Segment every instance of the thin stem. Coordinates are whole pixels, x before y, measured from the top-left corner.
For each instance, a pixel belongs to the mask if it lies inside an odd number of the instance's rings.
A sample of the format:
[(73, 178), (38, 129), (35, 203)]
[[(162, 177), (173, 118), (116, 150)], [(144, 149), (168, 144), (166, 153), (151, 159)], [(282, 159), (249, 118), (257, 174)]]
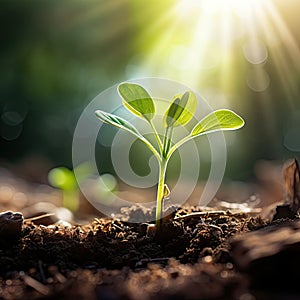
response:
[(160, 164), (162, 160), (160, 155), (150, 142), (144, 137), (140, 138), (142, 137), (139, 137), (145, 144), (155, 156), (158, 160)]
[(166, 150), (168, 138), (168, 135), (169, 127), (166, 127), (164, 138), (163, 145), (163, 156), (166, 156), (167, 154)]
[(165, 177), (167, 166), (168, 161), (167, 160), (163, 160), (161, 164), (159, 164), (159, 177), (157, 190), (156, 207), (156, 227), (158, 231), (161, 225), (161, 224), (163, 209), (164, 191)]
[(163, 149), (162, 142), (156, 129), (152, 121), (150, 120), (149, 122), (154, 134), (158, 144), (159, 150), (160, 148), (160, 153), (162, 153)]
[(168, 136), (168, 141), (165, 153), (166, 153), (166, 155), (168, 154), (171, 144), (172, 140), (173, 132), (174, 127), (172, 126), (170, 129), (169, 138)]

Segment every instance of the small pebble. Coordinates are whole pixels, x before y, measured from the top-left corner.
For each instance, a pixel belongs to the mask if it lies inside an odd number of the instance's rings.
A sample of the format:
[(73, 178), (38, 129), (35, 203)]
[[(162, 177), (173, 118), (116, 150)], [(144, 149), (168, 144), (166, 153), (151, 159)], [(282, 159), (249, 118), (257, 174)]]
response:
[(20, 235), (22, 228), (24, 219), (22, 213), (17, 212), (7, 211), (8, 212), (4, 212), (0, 213), (0, 237), (3, 238), (12, 239), (16, 239)]
[(147, 228), (147, 236), (152, 237), (154, 237), (156, 232), (156, 225), (152, 224), (149, 224)]

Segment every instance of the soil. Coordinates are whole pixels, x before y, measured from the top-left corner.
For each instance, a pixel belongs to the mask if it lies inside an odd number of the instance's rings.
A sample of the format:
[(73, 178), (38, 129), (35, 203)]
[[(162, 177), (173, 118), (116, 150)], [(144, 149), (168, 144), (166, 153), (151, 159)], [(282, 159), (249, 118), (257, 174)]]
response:
[(196, 207), (179, 209), (174, 218), (165, 220), (158, 235), (147, 231), (148, 224), (129, 222), (137, 215), (142, 216), (144, 212), (139, 206), (127, 210), (128, 221), (106, 218), (96, 219), (88, 225), (66, 226), (62, 224), (45, 226), (35, 225), (33, 221), (25, 221), (20, 231), (0, 239), (0, 268), (1, 272), (0, 287), (1, 299), (173, 299), (269, 299), (273, 289), (257, 290), (251, 284), (251, 279), (236, 262), (240, 254), (235, 255), (234, 249), (239, 248), (239, 243), (235, 236), (241, 237), (274, 226), (274, 222), (270, 223), (263, 222), (260, 217), (254, 217), (245, 213), (233, 213), (229, 211), (202, 211)]
[[(247, 214), (241, 210), (245, 206), (236, 204), (229, 210), (219, 210), (229, 204), (224, 202), (217, 207), (204, 209), (196, 206), (179, 207), (174, 213), (164, 218), (159, 231), (153, 229), (154, 224), (149, 224), (143, 221), (154, 215), (155, 211), (136, 206), (122, 209), (122, 221), (118, 215), (113, 218), (90, 218), (90, 223), (85, 221), (80, 224), (80, 218), (71, 217), (69, 222), (57, 222), (58, 218), (51, 214), (39, 219), (29, 218), (47, 212), (51, 212), (49, 203), (53, 206), (60, 208), (56, 195), (44, 187), (36, 193), (28, 193), (26, 187), (18, 191), (16, 187), (23, 187), (20, 183), (5, 175), (6, 183), (0, 183), (0, 210), (14, 210), (0, 214), (0, 300), (17, 299), (102, 299), (110, 300), (130, 299), (220, 299), (253, 300), (268, 299), (289, 300), (300, 299), (300, 287), (298, 283), (300, 264), (300, 222), (299, 218), (300, 198), (300, 174), (298, 162), (296, 160), (285, 169), (284, 179), (286, 198), (263, 209), (247, 209)], [(90, 207), (80, 210), (81, 217), (91, 211)], [(51, 194), (51, 201), (46, 201)], [(45, 202), (41, 208), (40, 201)]]

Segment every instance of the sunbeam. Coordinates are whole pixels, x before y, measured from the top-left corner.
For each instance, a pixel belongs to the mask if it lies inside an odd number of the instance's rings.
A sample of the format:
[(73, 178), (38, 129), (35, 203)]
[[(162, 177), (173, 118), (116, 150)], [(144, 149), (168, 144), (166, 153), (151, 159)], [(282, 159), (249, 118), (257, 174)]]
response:
[[(290, 63), (299, 68), (300, 61), (299, 46), (276, 7), (275, 2), (271, 0), (230, 0), (226, 1), (220, 0), (203, 1), (179, 0), (173, 2), (165, 14), (154, 22), (147, 23), (147, 28), (140, 35), (138, 50), (143, 53), (143, 62), (136, 62), (141, 73), (147, 69), (147, 74), (160, 75), (179, 80), (197, 88), (207, 87), (213, 85), (215, 89), (230, 94), (236, 90), (237, 85), (247, 87), (255, 92), (262, 92), (268, 89), (272, 79), (269, 75), (266, 66), (268, 59), (275, 56), (274, 60), (276, 65), (278, 74), (282, 79), (288, 93), (292, 93), (296, 86), (288, 72)], [(276, 42), (281, 43), (289, 47), (276, 47)], [(290, 58), (287, 61), (287, 54)]]

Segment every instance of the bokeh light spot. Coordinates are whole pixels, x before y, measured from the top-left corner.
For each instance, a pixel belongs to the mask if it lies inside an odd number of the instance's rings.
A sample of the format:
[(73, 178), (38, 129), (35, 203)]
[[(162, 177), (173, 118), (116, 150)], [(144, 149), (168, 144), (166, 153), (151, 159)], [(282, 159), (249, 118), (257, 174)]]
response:
[(2, 121), (8, 125), (12, 126), (19, 125), (24, 119), (18, 112), (14, 111), (7, 111), (2, 114)]
[(262, 42), (258, 40), (251, 39), (244, 44), (243, 48), (243, 52), (246, 59), (252, 64), (260, 64), (266, 61), (268, 57), (268, 52), (265, 45)]
[(117, 183), (117, 182), (114, 176), (108, 173), (100, 175), (100, 179), (102, 184), (102, 188), (108, 191), (114, 191), (116, 189)]
[(262, 92), (266, 90), (269, 86), (270, 82), (270, 78), (268, 74), (263, 68), (257, 67), (258, 68), (254, 68), (248, 72), (247, 79), (247, 84), (249, 87), (251, 89), (256, 92)]
[(17, 139), (21, 134), (23, 128), (22, 124), (19, 124), (15, 126), (11, 126), (4, 123), (2, 123), (1, 129), (1, 133), (0, 133), (2, 138), (8, 141), (12, 141)]
[(300, 141), (299, 137), (300, 123), (300, 111), (295, 111), (291, 117), (288, 121), (288, 122), (284, 136), (283, 141), (284, 146), (289, 150), (295, 152), (300, 152)]
[(284, 144), (287, 149), (294, 152), (300, 152), (300, 146), (299, 131), (299, 127), (293, 127), (295, 128), (290, 128), (286, 133), (284, 137)]

